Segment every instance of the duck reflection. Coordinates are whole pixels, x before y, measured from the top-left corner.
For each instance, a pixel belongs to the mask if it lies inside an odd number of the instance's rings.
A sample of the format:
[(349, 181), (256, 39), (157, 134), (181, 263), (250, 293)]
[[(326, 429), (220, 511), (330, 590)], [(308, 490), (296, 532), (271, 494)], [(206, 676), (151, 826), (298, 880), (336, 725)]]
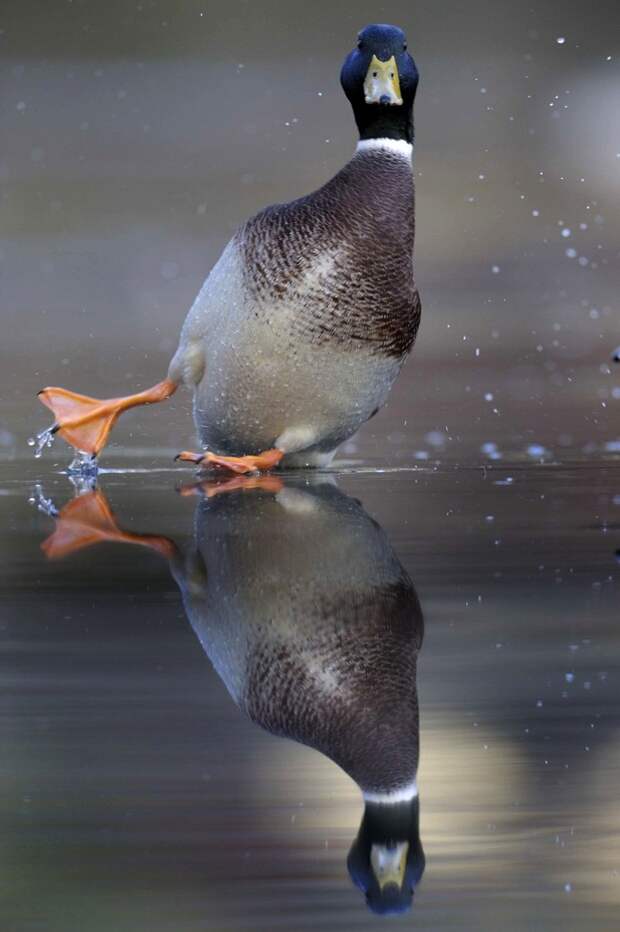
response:
[(339, 765), (360, 787), (366, 804), (362, 822), (347, 861), (352, 880), (365, 894), (368, 906), (378, 914), (408, 910), (425, 865), (419, 834), (417, 779), (419, 738), (416, 666), (423, 635), (423, 616), (413, 585), (381, 528), (356, 501), (327, 481), (312, 483), (268, 477), (260, 479), (237, 478), (222, 485), (206, 483), (192, 489), (201, 496), (196, 509), (193, 544), (183, 553), (169, 538), (127, 534), (119, 529), (101, 491), (76, 498), (58, 515), (56, 532), (42, 545), (48, 556), (56, 557), (104, 539), (148, 545), (167, 558), (182, 595), (187, 615), (201, 644), (235, 702), (255, 722), (268, 731), (315, 748)]

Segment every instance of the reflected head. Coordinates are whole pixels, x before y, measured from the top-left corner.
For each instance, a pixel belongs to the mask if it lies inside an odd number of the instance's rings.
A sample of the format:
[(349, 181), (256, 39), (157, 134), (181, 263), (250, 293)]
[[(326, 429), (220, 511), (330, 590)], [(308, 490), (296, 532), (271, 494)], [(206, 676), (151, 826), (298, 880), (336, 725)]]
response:
[(424, 871), (425, 859), (419, 836), (419, 806), (417, 798), (407, 802), (395, 804), (379, 804), (367, 803), (359, 833), (349, 853), (347, 864), (350, 876), (357, 887), (365, 893), (367, 906), (372, 912), (383, 915), (407, 912), (412, 906), (415, 889)]

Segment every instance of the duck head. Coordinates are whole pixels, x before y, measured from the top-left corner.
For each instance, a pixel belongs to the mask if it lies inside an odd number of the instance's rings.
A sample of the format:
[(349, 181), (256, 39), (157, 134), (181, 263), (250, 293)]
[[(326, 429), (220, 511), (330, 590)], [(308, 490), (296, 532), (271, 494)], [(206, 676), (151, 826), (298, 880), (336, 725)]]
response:
[(418, 70), (412, 57), (408, 51), (406, 37), (402, 30), (392, 25), (375, 24), (364, 27), (358, 36), (357, 47), (347, 57), (341, 70), (341, 85), (352, 106), (361, 139), (387, 138), (413, 143), (413, 105), (419, 78)]
[(393, 914), (406, 912), (412, 905), (415, 889), (421, 878), (425, 867), (425, 858), (419, 835), (419, 803), (417, 795), (412, 799), (394, 803), (367, 802), (359, 833), (349, 853), (347, 864), (351, 879), (365, 894), (368, 908), (378, 914)]

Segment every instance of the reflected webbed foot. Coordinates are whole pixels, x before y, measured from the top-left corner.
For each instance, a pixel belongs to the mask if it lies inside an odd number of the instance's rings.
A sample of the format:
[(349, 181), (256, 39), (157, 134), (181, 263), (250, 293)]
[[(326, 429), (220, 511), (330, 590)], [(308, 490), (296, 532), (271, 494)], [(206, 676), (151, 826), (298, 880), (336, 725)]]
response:
[(181, 487), (179, 491), (182, 496), (201, 495), (211, 498), (217, 495), (237, 491), (249, 491), (258, 489), (276, 494), (284, 488), (284, 483), (280, 478), (273, 476), (236, 476), (228, 479), (212, 480), (205, 480)]
[(148, 547), (170, 560), (176, 556), (177, 550), (176, 545), (169, 538), (156, 535), (141, 535), (123, 531), (118, 525), (105, 496), (100, 490), (94, 490), (77, 496), (59, 511), (48, 511), (56, 520), (56, 527), (53, 533), (42, 543), (41, 548), (48, 559), (60, 559), (98, 543), (107, 542), (128, 543)]

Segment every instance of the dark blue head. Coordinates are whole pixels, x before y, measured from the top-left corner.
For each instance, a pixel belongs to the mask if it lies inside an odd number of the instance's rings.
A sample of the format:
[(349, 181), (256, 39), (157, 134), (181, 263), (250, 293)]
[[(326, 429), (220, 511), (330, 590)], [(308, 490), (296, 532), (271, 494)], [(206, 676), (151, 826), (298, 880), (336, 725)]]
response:
[(406, 912), (412, 906), (415, 889), (420, 881), (425, 867), (425, 858), (419, 835), (419, 804), (417, 797), (411, 801), (393, 804), (367, 803), (358, 835), (349, 853), (347, 864), (350, 875), (356, 886), (364, 892), (368, 908), (374, 913), (389, 914)]
[(347, 57), (341, 70), (341, 85), (352, 106), (361, 139), (385, 137), (413, 142), (413, 105), (419, 77), (415, 63), (408, 51), (405, 34), (398, 27), (382, 24), (374, 24), (366, 27), (359, 33), (357, 47)]

